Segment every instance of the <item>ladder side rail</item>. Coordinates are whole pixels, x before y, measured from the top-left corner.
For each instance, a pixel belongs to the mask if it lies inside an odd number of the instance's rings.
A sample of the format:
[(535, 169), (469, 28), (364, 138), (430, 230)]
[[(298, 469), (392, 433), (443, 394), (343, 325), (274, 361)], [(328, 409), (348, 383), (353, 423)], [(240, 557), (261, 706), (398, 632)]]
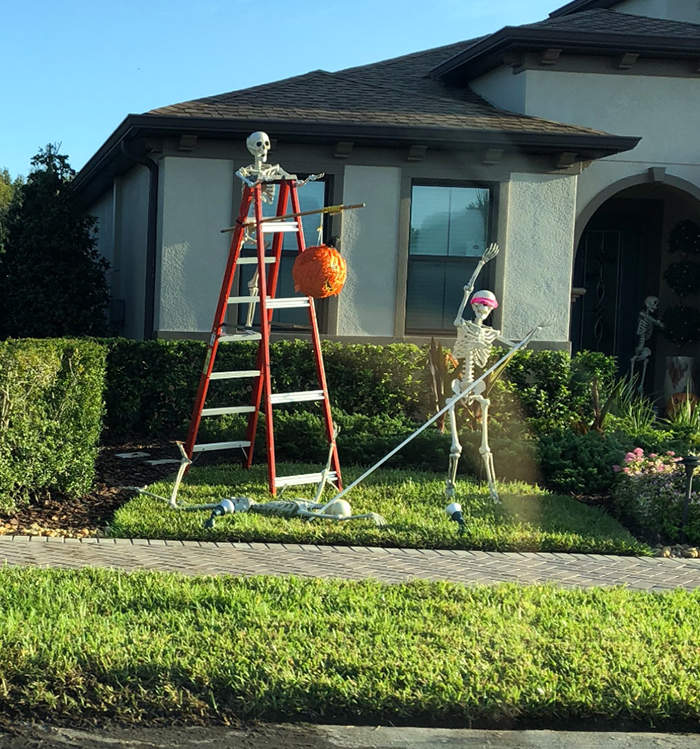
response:
[[(254, 409), (249, 418), (246, 439), (251, 443), (246, 458), (245, 464), (246, 468), (251, 468), (253, 459), (255, 438), (264, 383), (263, 369), (264, 357), (264, 342), (261, 337), (256, 362), (256, 368), (261, 372), (253, 387), (251, 401)], [(274, 297), (279, 271), (282, 238), (282, 234), (275, 234), (273, 241), (273, 249), (275, 253), (275, 262), (271, 270), (267, 288), (267, 296)], [(280, 215), (285, 213), (287, 204), (289, 188), (286, 182), (281, 182), (276, 213)], [(260, 314), (261, 328), (268, 328), (268, 338), (267, 349), (269, 358), (269, 326), (273, 313), (272, 309), (267, 310), (267, 298), (266, 307), (267, 315), (263, 316), (262, 303)], [(264, 283), (259, 279), (259, 288), (262, 289)], [(267, 319), (268, 325), (263, 325), (263, 320)]]
[[(315, 308), (314, 299), (310, 296), (308, 311), (311, 330), (311, 336), (318, 382), (324, 394), (324, 398), (321, 402), (328, 441), (331, 448), (331, 465), (337, 477), (337, 488), (342, 491), (342, 479), (336, 441), (327, 383), (322, 355), (320, 338)], [(291, 194), (292, 212), (300, 213), (300, 205), (296, 185), (292, 185)], [(300, 229), (297, 235), (297, 245), (299, 254), (305, 251), (305, 238), (300, 224)]]
[(265, 255), (264, 234), (260, 227), (262, 217), (262, 207), (261, 184), (256, 184), (254, 190), (254, 207), (255, 211), (259, 282), (261, 333), (259, 348), (263, 355), (259, 357), (266, 422), (266, 441), (268, 476), (268, 482), (270, 491), (273, 497), (276, 493), (275, 476), (274, 429), (271, 396), (270, 352), (269, 348), (270, 326), (267, 322), (268, 318), (267, 301), (267, 279), (264, 259)]
[(244, 224), (253, 194), (253, 190), (245, 185), (243, 193), (238, 217), (235, 230), (230, 244), (228, 258), (209, 340), (205, 359), (191, 416), (185, 447), (186, 455), (191, 458), (201, 420), (201, 413), (205, 402), (218, 348), (219, 342), (227, 311), (228, 301), (237, 263), (244, 238)]

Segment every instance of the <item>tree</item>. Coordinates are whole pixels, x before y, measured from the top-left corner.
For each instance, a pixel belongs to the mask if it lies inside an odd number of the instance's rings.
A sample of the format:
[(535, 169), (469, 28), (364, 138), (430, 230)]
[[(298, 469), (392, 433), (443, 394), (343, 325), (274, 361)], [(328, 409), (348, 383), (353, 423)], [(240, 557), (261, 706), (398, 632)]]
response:
[(5, 224), (7, 213), (15, 191), (22, 185), (22, 178), (18, 177), (13, 181), (9, 171), (6, 167), (0, 170), (0, 253), (2, 253), (5, 243)]
[(108, 264), (97, 252), (94, 232), (96, 219), (82, 214), (70, 186), (74, 175), (66, 156), (58, 153), (56, 146), (49, 145), (31, 159), (32, 170), (25, 183), (14, 190), (5, 218), (5, 251), (0, 256), (0, 337), (54, 337), (68, 335), (101, 335), (107, 332), (105, 311), (109, 301), (105, 274)]

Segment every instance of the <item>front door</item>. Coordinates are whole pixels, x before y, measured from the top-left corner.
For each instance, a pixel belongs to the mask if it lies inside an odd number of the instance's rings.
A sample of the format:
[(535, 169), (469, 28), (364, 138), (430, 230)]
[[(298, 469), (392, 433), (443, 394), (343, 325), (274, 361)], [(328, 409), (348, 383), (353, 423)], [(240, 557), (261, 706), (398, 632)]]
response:
[(580, 240), (575, 261), (573, 286), (586, 288), (586, 293), (575, 302), (572, 309), (571, 338), (573, 351), (592, 350), (616, 356), (620, 374), (628, 371), (630, 358), (635, 350), (638, 314), (647, 295), (658, 296), (661, 258), (661, 243), (663, 212), (663, 202), (659, 200), (613, 198), (605, 203), (590, 220)]

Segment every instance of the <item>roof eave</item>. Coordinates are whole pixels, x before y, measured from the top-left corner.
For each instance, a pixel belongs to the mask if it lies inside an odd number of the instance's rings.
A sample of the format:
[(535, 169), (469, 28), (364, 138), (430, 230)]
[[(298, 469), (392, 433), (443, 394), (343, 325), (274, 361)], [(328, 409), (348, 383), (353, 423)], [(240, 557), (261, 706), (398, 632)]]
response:
[(94, 184), (99, 177), (107, 175), (113, 176), (126, 170), (133, 162), (124, 155), (121, 144), (137, 139), (180, 133), (204, 135), (214, 138), (221, 138), (247, 134), (261, 128), (273, 133), (277, 139), (292, 138), (297, 142), (332, 143), (342, 140), (353, 140), (356, 144), (384, 146), (418, 144), (440, 149), (487, 147), (521, 150), (543, 154), (566, 151), (576, 153), (583, 160), (600, 158), (634, 148), (641, 138), (592, 133), (548, 133), (496, 130), (444, 128), (428, 128), (278, 120), (220, 119), (147, 114), (127, 116), (95, 154), (76, 175), (72, 185), (78, 193), (96, 197)]
[(506, 27), (437, 66), (430, 73), (431, 77), (443, 79), (447, 82), (462, 82), (470, 80), (503, 63), (502, 59), (504, 52), (515, 49), (544, 49), (555, 46), (560, 47), (570, 53), (603, 54), (634, 52), (655, 57), (685, 58), (698, 56), (698, 41), (689, 39), (675, 39), (647, 35), (598, 32), (565, 31), (556, 29), (526, 29), (519, 27)]

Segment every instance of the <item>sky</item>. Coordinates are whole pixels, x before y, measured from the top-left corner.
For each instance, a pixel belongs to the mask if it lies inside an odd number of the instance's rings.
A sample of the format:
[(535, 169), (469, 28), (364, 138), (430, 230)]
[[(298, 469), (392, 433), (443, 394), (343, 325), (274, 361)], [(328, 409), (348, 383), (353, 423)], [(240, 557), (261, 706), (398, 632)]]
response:
[(153, 108), (266, 83), (317, 69), (332, 71), (373, 62), (490, 33), (502, 27), (541, 20), (567, 0), (303, 0), (296, 2), (237, 0), (22, 0), (0, 0), (0, 48), (3, 52), (0, 79), (0, 169), (7, 168), (13, 177), (29, 173), (31, 157), (48, 143), (58, 144), (77, 172), (128, 114), (145, 112)]

